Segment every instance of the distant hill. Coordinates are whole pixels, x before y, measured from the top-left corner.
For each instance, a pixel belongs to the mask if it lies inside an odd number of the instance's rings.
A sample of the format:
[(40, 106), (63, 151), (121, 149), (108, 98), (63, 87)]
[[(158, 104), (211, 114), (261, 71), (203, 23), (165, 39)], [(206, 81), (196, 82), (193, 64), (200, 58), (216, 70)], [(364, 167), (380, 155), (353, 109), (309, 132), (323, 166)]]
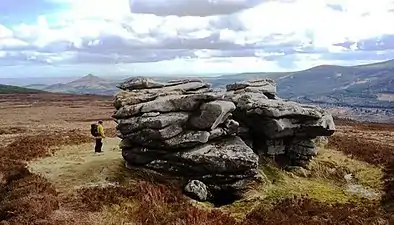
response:
[(0, 84), (0, 94), (18, 94), (23, 93), (27, 94), (34, 93), (43, 93), (44, 91), (33, 89), (21, 87), (10, 85), (6, 85)]
[[(245, 73), (226, 75), (215, 77), (202, 77), (203, 80), (211, 83), (213, 88), (224, 88), (226, 84), (237, 82), (249, 79), (266, 77), (274, 79), (277, 83), (277, 89), (280, 97), (303, 103), (328, 104), (334, 105), (356, 107), (389, 108), (394, 108), (394, 60), (391, 60), (383, 62), (365, 65), (351, 66), (321, 65), (305, 70), (292, 72), (270, 73), (265, 72), (257, 73)], [(48, 86), (37, 84), (30, 85), (25, 87), (52, 92), (78, 94), (113, 95), (120, 90), (115, 86), (124, 80), (112, 81), (89, 74), (83, 77), (67, 83), (60, 83)], [(152, 78), (163, 81), (174, 79), (178, 79), (180, 77), (158, 76)]]
[(346, 105), (359, 106), (388, 107), (394, 107), (394, 102), (384, 100), (380, 97), (394, 95), (394, 59), (387, 62), (358, 66), (348, 67), (327, 65), (315, 67), (308, 70), (291, 73), (285, 76), (280, 77), (277, 81), (280, 94), (285, 98), (296, 99), (300, 101), (330, 103)]
[(75, 80), (68, 83), (61, 83), (55, 84), (41, 88), (43, 90), (50, 92), (64, 93), (77, 94), (84, 94), (107, 95), (113, 95), (119, 91), (116, 87), (117, 83), (109, 81), (93, 75), (89, 74), (89, 75), (83, 77)]
[(323, 65), (300, 71), (284, 73), (245, 73), (219, 77), (211, 80), (213, 84), (218, 87), (227, 83), (240, 81), (251, 78), (269, 77), (273, 79), (277, 82), (278, 94), (284, 98), (306, 103), (333, 104), (345, 106), (363, 107), (394, 108), (394, 60), (382, 62), (371, 64), (355, 66), (347, 66)]

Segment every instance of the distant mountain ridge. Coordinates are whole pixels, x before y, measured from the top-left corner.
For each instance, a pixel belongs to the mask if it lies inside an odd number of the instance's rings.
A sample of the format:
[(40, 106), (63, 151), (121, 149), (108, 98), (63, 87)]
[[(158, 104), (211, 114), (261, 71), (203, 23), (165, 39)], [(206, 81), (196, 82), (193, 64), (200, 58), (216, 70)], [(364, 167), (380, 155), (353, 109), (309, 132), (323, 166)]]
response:
[(62, 93), (77, 94), (84, 94), (107, 95), (113, 95), (119, 91), (116, 86), (118, 82), (112, 82), (90, 74), (85, 76), (67, 83), (60, 83), (42, 87), (40, 89), (45, 91), (52, 92)]
[[(274, 79), (277, 84), (278, 94), (283, 98), (304, 103), (329, 104), (354, 107), (363, 107), (394, 108), (394, 60), (391, 60), (372, 64), (352, 66), (322, 65), (301, 71), (289, 72), (279, 72), (269, 73), (265, 72), (257, 73), (244, 73), (228, 75), (224, 75), (216, 77), (201, 77), (201, 79), (211, 83), (213, 88), (224, 88), (226, 84), (232, 83), (255, 78), (261, 78), (265, 77)], [(51, 92), (82, 94), (113, 95), (120, 91), (116, 86), (125, 80), (108, 80), (90, 74), (67, 83), (60, 83), (47, 86), (38, 84), (25, 86)], [(165, 76), (151, 77), (161, 81), (180, 78)]]
[(382, 102), (376, 98), (381, 94), (390, 93), (394, 93), (394, 60), (384, 62), (366, 65), (346, 67), (342, 66), (333, 66), (327, 65), (315, 67), (307, 70), (291, 73), (278, 79), (277, 81), (280, 93), (285, 97), (293, 99), (299, 99), (308, 101), (319, 101), (337, 103), (351, 103), (355, 105), (364, 104), (379, 106)]
[(394, 96), (394, 60), (371, 64), (352, 66), (321, 65), (305, 70), (293, 72), (273, 73), (246, 73), (223, 76), (211, 80), (214, 86), (221, 87), (227, 83), (238, 82), (246, 79), (267, 77), (275, 80), (277, 84), (279, 96), (292, 100), (305, 103), (334, 104), (343, 106), (366, 107), (390, 108), (394, 107), (394, 103), (389, 96)]

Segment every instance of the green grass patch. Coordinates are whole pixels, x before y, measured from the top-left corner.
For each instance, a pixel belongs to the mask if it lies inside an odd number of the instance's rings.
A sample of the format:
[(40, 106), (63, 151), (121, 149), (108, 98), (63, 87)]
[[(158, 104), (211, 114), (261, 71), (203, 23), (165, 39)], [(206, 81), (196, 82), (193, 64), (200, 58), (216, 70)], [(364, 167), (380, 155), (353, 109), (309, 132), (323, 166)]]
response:
[(314, 177), (334, 180), (338, 182), (345, 182), (344, 175), (348, 174), (352, 174), (354, 181), (360, 184), (376, 190), (382, 190), (382, 184), (383, 168), (361, 161), (347, 157), (344, 153), (334, 150), (322, 148), (319, 152), (318, 156), (314, 160), (311, 165), (312, 176)]
[(345, 178), (345, 174), (352, 174), (352, 184), (359, 184), (369, 188), (378, 193), (381, 189), (382, 185), (381, 178), (383, 174), (381, 168), (367, 163), (349, 158), (341, 152), (328, 149), (322, 148), (310, 165), (309, 170), (304, 170), (300, 173), (294, 172), (288, 172), (278, 167), (268, 160), (263, 159), (260, 167), (260, 171), (265, 179), (265, 182), (251, 185), (250, 190), (245, 194), (245, 198), (230, 205), (221, 208), (223, 210), (230, 213), (239, 220), (243, 220), (245, 215), (257, 207), (263, 206), (267, 208), (271, 207), (274, 203), (286, 198), (291, 198), (295, 196), (306, 196), (318, 202), (330, 204), (355, 202), (362, 204), (364, 199), (361, 195), (357, 195), (348, 191), (347, 190), (349, 182)]

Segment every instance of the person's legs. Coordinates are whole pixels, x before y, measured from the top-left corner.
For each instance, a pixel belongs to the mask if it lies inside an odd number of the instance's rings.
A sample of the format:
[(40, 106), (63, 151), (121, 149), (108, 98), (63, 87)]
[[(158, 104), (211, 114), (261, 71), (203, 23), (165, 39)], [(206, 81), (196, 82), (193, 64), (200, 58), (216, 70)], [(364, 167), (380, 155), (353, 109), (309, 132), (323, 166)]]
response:
[(96, 137), (95, 142), (95, 152), (98, 152), (98, 140)]
[(101, 138), (97, 138), (96, 141), (95, 148), (95, 152), (101, 152), (102, 144), (102, 139)]
[(102, 152), (102, 148), (103, 144), (102, 140), (100, 137), (99, 151), (100, 152)]

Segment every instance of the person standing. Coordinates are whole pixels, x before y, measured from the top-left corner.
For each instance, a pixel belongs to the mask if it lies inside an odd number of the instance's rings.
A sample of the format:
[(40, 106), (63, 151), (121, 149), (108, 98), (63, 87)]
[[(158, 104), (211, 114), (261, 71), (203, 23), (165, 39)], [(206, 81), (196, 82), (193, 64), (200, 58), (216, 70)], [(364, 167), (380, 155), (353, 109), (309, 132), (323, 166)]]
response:
[(97, 128), (97, 132), (95, 148), (95, 152), (97, 153), (101, 153), (102, 151), (102, 145), (103, 147), (102, 139), (106, 138), (105, 137), (104, 129), (103, 125), (103, 121), (101, 119), (99, 122), (98, 120)]

